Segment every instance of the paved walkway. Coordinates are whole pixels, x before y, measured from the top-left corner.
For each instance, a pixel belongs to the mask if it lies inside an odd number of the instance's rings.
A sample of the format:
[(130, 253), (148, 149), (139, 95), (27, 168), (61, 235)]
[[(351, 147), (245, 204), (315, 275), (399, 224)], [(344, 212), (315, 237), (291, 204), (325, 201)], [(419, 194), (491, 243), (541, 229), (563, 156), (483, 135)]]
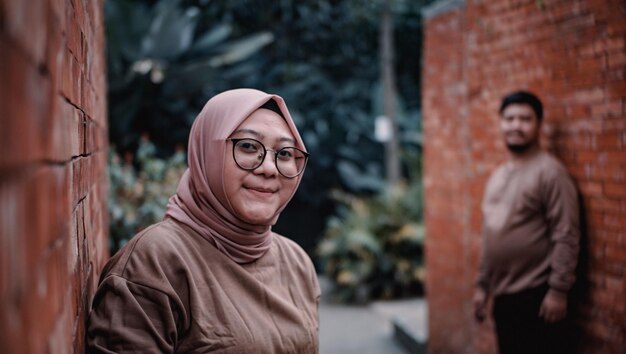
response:
[(405, 354), (402, 348), (394, 341), (391, 323), (381, 316), (365, 307), (359, 307), (324, 304), (320, 304), (320, 354)]
[[(392, 322), (400, 323), (407, 328), (416, 336), (426, 338), (426, 306), (424, 300), (420, 298), (416, 299), (382, 302), (374, 302), (367, 306), (354, 306), (328, 303), (326, 296), (322, 296), (320, 307), (320, 354), (408, 354), (394, 337), (394, 330)], [(321, 278), (320, 283), (323, 294), (329, 292), (331, 286), (326, 279)]]

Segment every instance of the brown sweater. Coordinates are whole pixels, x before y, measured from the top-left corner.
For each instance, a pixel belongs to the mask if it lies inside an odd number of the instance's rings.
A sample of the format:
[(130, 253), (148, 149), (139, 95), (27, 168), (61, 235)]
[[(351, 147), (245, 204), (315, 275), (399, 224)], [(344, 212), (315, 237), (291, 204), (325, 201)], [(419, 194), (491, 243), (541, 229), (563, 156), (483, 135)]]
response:
[(516, 166), (506, 163), (498, 167), (491, 176), (487, 184), (482, 205), (483, 217), (483, 246), (478, 281), (479, 286), (495, 295), (513, 293), (547, 283), (551, 289), (566, 293), (574, 283), (579, 243), (579, 210), (575, 185), (562, 164), (544, 150), (538, 150), (535, 154)]
[(87, 349), (92, 353), (318, 353), (318, 307), (320, 291), (312, 262), (303, 250), (293, 242), (274, 233), (271, 248), (263, 257), (249, 264), (238, 264), (229, 259), (198, 234), (171, 219), (166, 219), (137, 235), (109, 261), (103, 272), (99, 287), (94, 298), (87, 329)]

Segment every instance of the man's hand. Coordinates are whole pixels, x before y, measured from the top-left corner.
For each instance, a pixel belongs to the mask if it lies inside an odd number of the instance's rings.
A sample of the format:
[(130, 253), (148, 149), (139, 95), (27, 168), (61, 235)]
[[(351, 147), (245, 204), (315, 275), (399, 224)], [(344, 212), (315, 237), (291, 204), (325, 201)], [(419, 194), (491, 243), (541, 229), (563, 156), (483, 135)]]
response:
[(487, 293), (481, 288), (476, 288), (473, 298), (474, 312), (474, 316), (477, 322), (482, 323), (486, 316)]
[(565, 294), (551, 289), (547, 293), (542, 302), (539, 313), (539, 317), (543, 318), (547, 323), (553, 323), (558, 322), (562, 320), (566, 317), (567, 313), (567, 295)]

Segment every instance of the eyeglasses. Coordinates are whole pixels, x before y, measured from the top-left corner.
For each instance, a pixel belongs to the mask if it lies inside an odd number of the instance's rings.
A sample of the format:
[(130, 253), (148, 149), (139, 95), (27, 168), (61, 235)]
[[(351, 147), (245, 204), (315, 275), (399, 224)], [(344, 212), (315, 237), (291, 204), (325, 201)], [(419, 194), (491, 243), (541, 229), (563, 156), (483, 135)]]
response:
[(233, 157), (239, 168), (246, 170), (253, 170), (259, 167), (263, 163), (268, 151), (274, 152), (275, 158), (275, 165), (279, 173), (283, 176), (289, 178), (295, 178), (303, 172), (308, 160), (309, 154), (295, 147), (286, 147), (276, 150), (268, 149), (260, 142), (254, 139), (249, 138), (239, 139), (229, 138), (233, 143)]

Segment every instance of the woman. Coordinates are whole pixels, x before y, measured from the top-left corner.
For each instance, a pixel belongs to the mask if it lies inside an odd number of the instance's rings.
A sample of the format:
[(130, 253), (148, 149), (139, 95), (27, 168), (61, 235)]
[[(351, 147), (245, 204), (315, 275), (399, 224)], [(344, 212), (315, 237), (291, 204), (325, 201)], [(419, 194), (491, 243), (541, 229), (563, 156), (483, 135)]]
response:
[(313, 265), (304, 251), (293, 242), (271, 231), (272, 226), (298, 187), (308, 158), (304, 145), (282, 98), (252, 89), (237, 89), (222, 93), (209, 100), (193, 124), (190, 135), (188, 157), (189, 168), (181, 179), (176, 194), (170, 199), (164, 220), (142, 231), (111, 259), (104, 269), (93, 302), (87, 329), (87, 348), (90, 353), (110, 352), (125, 353), (318, 353), (318, 308), (320, 291)]

